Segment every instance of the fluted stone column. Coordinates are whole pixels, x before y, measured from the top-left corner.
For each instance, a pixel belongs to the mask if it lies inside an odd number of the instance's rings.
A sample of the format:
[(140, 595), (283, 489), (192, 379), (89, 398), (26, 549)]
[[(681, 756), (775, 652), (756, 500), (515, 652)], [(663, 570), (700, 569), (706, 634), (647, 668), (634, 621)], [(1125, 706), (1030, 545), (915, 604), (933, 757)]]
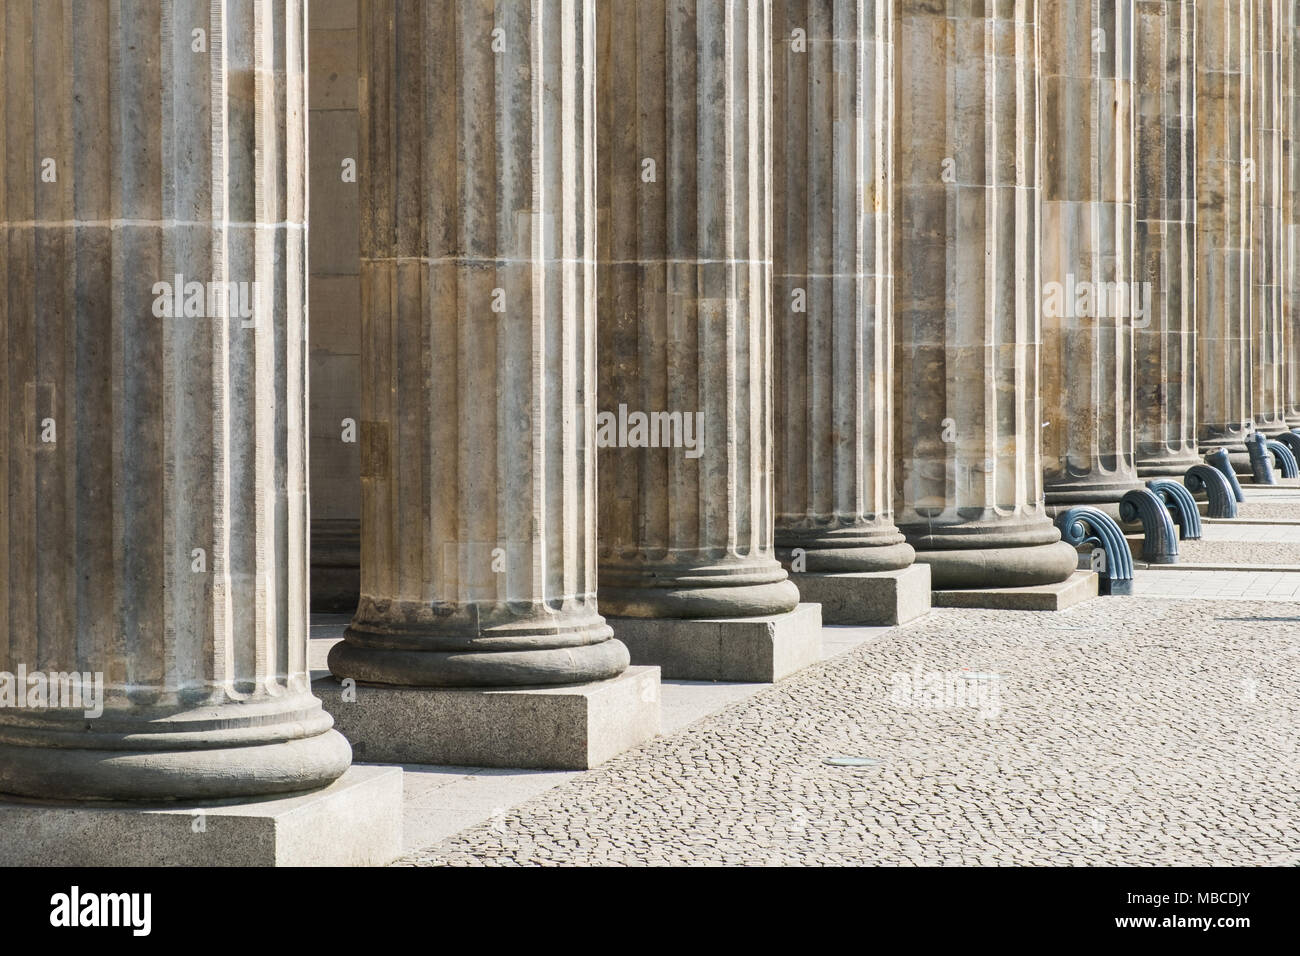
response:
[(1282, 14), (1281, 108), (1283, 115), (1283, 213), (1284, 263), (1282, 275), (1283, 299), (1284, 411), (1287, 427), (1300, 427), (1300, 11), (1295, 3), (1284, 3)]
[[(0, 673), (43, 673), (64, 690), (102, 685), (102, 715), (65, 698), (21, 706), (0, 687), (0, 793), (75, 800), (206, 800), (300, 791), (327, 785), (347, 769), (351, 752), (310, 690), (307, 665), (307, 572), (304, 3), (254, 0), (242, 3), (12, 3), (2, 9), (4, 187), (0, 195), (5, 267), (0, 276), (0, 331), (8, 361), (1, 401), (6, 429), (0, 468)], [(103, 818), (69, 820), (50, 810), (34, 844), (62, 825), (68, 842), (101, 838)], [(132, 853), (133, 831), (123, 822), (113, 853)]]
[(1252, 353), (1252, 414), (1255, 428), (1270, 435), (1286, 429), (1284, 399), (1283, 272), (1285, 249), (1282, 222), (1282, 185), (1283, 163), (1282, 143), (1283, 101), (1281, 93), (1281, 21), (1284, 7), (1294, 6), (1294, 0), (1252, 0), (1254, 25), (1251, 88), (1253, 107), (1253, 136), (1251, 154), (1254, 161), (1252, 246), (1253, 258), (1251, 349)]
[(412, 0), (372, 0), (361, 5), (362, 131), (362, 595), (353, 623), (329, 657), (334, 675), (383, 684), (460, 687), (578, 683), (618, 676), (628, 665), (627, 654), (597, 610), (595, 597), (593, 208), (592, 19), (589, 3), (457, 4), (454, 16)]
[[(351, 705), (333, 689), (322, 692), (351, 740), (364, 742), (367, 759), (519, 766), (586, 766), (610, 755), (589, 750), (607, 737), (621, 749), (657, 730), (657, 677), (640, 672), (641, 688), (619, 698), (630, 658), (597, 609), (595, 561), (594, 10), (590, 0), (530, 4), (459, 2), (451, 9), (411, 0), (363, 0), (360, 7), (362, 320), (361, 598), (354, 620), (328, 660), (335, 677), (391, 686)], [(555, 688), (520, 709), (500, 694), (435, 693), (432, 689), (521, 687)], [(598, 708), (574, 702), (604, 694)], [(573, 706), (585, 715), (572, 726)]]
[(1244, 443), (1252, 428), (1250, 345), (1252, 272), (1252, 116), (1251, 93), (1252, 24), (1250, 0), (1200, 0), (1197, 7), (1197, 83), (1196, 96), (1197, 180), (1197, 352), (1198, 440), (1202, 454), (1219, 447), (1227, 448), (1237, 471), (1251, 472)]
[(1196, 433), (1196, 260), (1195, 129), (1196, 5), (1194, 0), (1136, 0), (1134, 53), (1135, 159), (1134, 197), (1136, 221), (1134, 263), (1141, 308), (1134, 311), (1134, 410), (1137, 470), (1140, 477), (1181, 476), (1199, 461)]
[(1036, 3), (1003, 4), (991, 13), (973, 13), (967, 4), (901, 0), (898, 7), (895, 256), (897, 523), (932, 572), (935, 588), (1006, 587), (1061, 582), (1076, 568), (1077, 552), (1063, 542), (1044, 510), (1041, 479), (1039, 376), (1039, 287), (1038, 25)]
[(1047, 504), (1055, 510), (1079, 503), (1115, 507), (1125, 492), (1141, 485), (1136, 472), (1133, 414), (1133, 320), (1139, 301), (1134, 289), (1133, 98), (1133, 0), (1040, 0), (1041, 30), (1040, 76), (1043, 176), (1042, 218), (1043, 428), (1044, 479)]
[(773, 36), (773, 113), (776, 547), (804, 599), (819, 602), (828, 623), (888, 624), (911, 618), (929, 607), (929, 571), (924, 564), (908, 575), (916, 553), (893, 524), (892, 357), (892, 259), (893, 9), (885, 0), (827, 4), (811, 0), (775, 0)]
[[(599, 4), (600, 240), (600, 403), (603, 415), (649, 415), (649, 441), (622, 427), (602, 450), (600, 472), (600, 599), (605, 612), (626, 618), (615, 627), (638, 658), (664, 664), (666, 677), (708, 673), (693, 646), (718, 645), (718, 624), (694, 628), (670, 622), (685, 619), (784, 617), (797, 608), (798, 592), (773, 554), (771, 170), (771, 3), (742, 0), (608, 0)], [(693, 444), (669, 426), (668, 415), (694, 426)]]

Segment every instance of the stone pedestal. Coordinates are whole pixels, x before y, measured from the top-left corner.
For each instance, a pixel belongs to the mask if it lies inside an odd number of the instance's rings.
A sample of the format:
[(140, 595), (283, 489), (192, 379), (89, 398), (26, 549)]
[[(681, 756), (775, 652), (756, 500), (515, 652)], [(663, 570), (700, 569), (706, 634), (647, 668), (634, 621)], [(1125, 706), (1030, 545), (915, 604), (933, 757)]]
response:
[[(717, 626), (695, 628), (681, 619), (779, 617), (795, 610), (800, 595), (773, 553), (771, 148), (771, 4), (765, 0), (611, 0), (599, 8), (598, 133), (603, 165), (597, 184), (601, 232), (598, 268), (601, 434), (599, 562), (601, 607), (612, 616), (645, 620), (636, 630), (717, 635)], [(669, 665), (668, 661), (633, 655), (639, 662)]]
[(617, 635), (628, 647), (635, 664), (654, 662), (659, 666), (665, 679), (712, 681), (775, 682), (821, 659), (821, 613), (817, 604), (799, 604), (795, 610), (786, 614), (705, 619), (672, 619), (610, 618)]
[(632, 666), (612, 680), (550, 687), (485, 689), (436, 689), (344, 684), (332, 676), (315, 681), (313, 687), (353, 747), (356, 759), (369, 762), (583, 770), (594, 767), (614, 756), (649, 741), (659, 733), (660, 688), (658, 668)]
[[(183, 16), (169, 5), (50, 3), (6, 10), (2, 82), (5, 117), (4, 292), (0, 296), (0, 335), (8, 349), (0, 487), (0, 672), (54, 675), (59, 697), (0, 706), (0, 794), (64, 801), (216, 801), (309, 791), (332, 784), (349, 766), (350, 750), (310, 690), (307, 669), (306, 219), (304, 50), (306, 13), (302, 0), (248, 0), (234, 18), (224, 3), (191, 3)], [(37, 831), (47, 823), (66, 843), (66, 862), (95, 860), (103, 833), (79, 828), (69, 811), (32, 811)], [(223, 28), (195, 53), (191, 29)], [(123, 812), (123, 833), (134, 832), (139, 811)]]
[(1074, 570), (1075, 550), (1062, 542), (1043, 507), (1039, 388), (1039, 175), (1037, 78), (1038, 26), (1036, 5), (1000, 5), (994, 14), (912, 0), (900, 0), (895, 71), (897, 103), (895, 223), (895, 400), (896, 522), (931, 571), (935, 589), (1029, 586), (1064, 581)]
[[(577, 709), (568, 716), (562, 741), (504, 752), (477, 720), (494, 720), (503, 689), (527, 688), (550, 699), (579, 701), (585, 687), (620, 678), (629, 655), (597, 610), (595, 590), (595, 243), (594, 6), (591, 0), (561, 4), (457, 4), (454, 17), (436, 5), (361, 0), (360, 15), (362, 246), (361, 599), (344, 639), (330, 650), (329, 667), (336, 677), (375, 685), (373, 714), (443, 714), (448, 735), (435, 747), (429, 724), (382, 719), (354, 737), (366, 743), (368, 760), (380, 751), (474, 765), (575, 766), (572, 750), (603, 733), (596, 721), (644, 728), (640, 698), (625, 715)], [(609, 736), (619, 747), (643, 739), (638, 731)], [(623, 698), (606, 696), (604, 706), (615, 709)]]
[(799, 589), (802, 597), (821, 606), (822, 623), (835, 625), (895, 625), (905, 623), (927, 613), (931, 607), (931, 578), (929, 564), (915, 564), (903, 569), (879, 572), (793, 573), (791, 578)]
[(1181, 478), (1189, 468), (1201, 462), (1196, 439), (1195, 178), (1195, 135), (1196, 21), (1194, 0), (1136, 0), (1134, 26), (1135, 204), (1134, 269), (1141, 306), (1133, 310), (1134, 386), (1133, 406), (1137, 473), (1143, 479), (1162, 476)]
[[(903, 579), (896, 574), (912, 565), (916, 553), (893, 524), (892, 357), (892, 189), (889, 181), (894, 120), (892, 6), (860, 0), (834, 5), (798, 0), (776, 0), (773, 16), (773, 114), (775, 399), (775, 540), (777, 555), (807, 602), (831, 595), (836, 605), (827, 622), (868, 624), (928, 610), (928, 576), (922, 601), (917, 574)], [(829, 578), (844, 574), (840, 587)]]
[(0, 830), (7, 836), (0, 844), (0, 866), (153, 867), (265, 867), (382, 866), (402, 855), (403, 774), (399, 768), (353, 766), (331, 784), (312, 793), (249, 801), (135, 807), (91, 805), (47, 807), (0, 801)]
[(1064, 581), (1047, 585), (1006, 588), (958, 589), (934, 591), (933, 598), (934, 607), (959, 608), (980, 608), (1004, 610), (1061, 611), (1098, 596), (1099, 576), (1092, 571), (1076, 571)]
[(1218, 447), (1227, 448), (1237, 473), (1251, 474), (1244, 442), (1253, 428), (1251, 351), (1252, 237), (1253, 116), (1251, 96), (1252, 70), (1252, 4), (1246, 0), (1201, 0), (1197, 3), (1196, 126), (1197, 269), (1196, 274), (1198, 439), (1202, 455)]
[(1133, 318), (1141, 288), (1133, 289), (1133, 4), (1103, 0), (1041, 0), (1040, 84), (1042, 133), (1042, 434), (1046, 501), (1053, 514), (1083, 503), (1118, 513), (1118, 502), (1127, 491), (1143, 486), (1136, 472), (1133, 417)]

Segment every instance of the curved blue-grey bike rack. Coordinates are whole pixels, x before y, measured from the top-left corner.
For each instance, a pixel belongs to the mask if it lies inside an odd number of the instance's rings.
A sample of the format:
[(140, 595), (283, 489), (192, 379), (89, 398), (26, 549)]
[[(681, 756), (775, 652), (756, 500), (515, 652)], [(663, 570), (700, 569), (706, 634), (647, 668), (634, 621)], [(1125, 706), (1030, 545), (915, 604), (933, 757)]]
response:
[(1282, 433), (1277, 436), (1276, 440), (1286, 445), (1298, 462), (1300, 462), (1300, 430), (1293, 429)]
[(1207, 464), (1197, 464), (1188, 469), (1182, 481), (1190, 493), (1195, 494), (1202, 491), (1206, 493), (1208, 501), (1208, 518), (1237, 518), (1237, 500), (1229, 483), (1220, 470)]
[(1220, 448), (1205, 455), (1205, 461), (1212, 467), (1217, 469), (1225, 478), (1237, 503), (1245, 502), (1244, 493), (1233, 469), (1226, 449)]
[[(1171, 479), (1153, 479), (1146, 482), (1148, 489), (1163, 500), (1179, 532), (1179, 538), (1183, 540), (1195, 540), (1202, 538), (1202, 528), (1198, 506), (1192, 494), (1186, 487)], [(1225, 484), (1223, 488), (1224, 494), (1231, 498)]]
[(1103, 594), (1132, 594), (1133, 562), (1128, 543), (1115, 520), (1104, 512), (1092, 506), (1075, 506), (1058, 515), (1055, 520), (1065, 542), (1076, 547), (1086, 544), (1092, 544), (1102, 549), (1105, 557), (1105, 565), (1101, 572), (1099, 592)]
[(1245, 442), (1249, 454), (1253, 477), (1255, 484), (1276, 485), (1276, 479), (1272, 466), (1272, 455), (1269, 449), (1267, 437), (1257, 431)]
[(1152, 564), (1175, 564), (1178, 557), (1178, 537), (1163, 498), (1146, 488), (1130, 490), (1122, 498), (1119, 504), (1119, 515), (1125, 523), (1140, 521), (1143, 529), (1143, 559)]
[[(1271, 452), (1279, 471), (1284, 478), (1293, 478), (1300, 477), (1300, 468), (1297, 464), (1297, 459), (1291, 448), (1284, 441), (1270, 438), (1267, 442), (1267, 448)], [(1291, 435), (1287, 433), (1289, 437), (1300, 437)]]

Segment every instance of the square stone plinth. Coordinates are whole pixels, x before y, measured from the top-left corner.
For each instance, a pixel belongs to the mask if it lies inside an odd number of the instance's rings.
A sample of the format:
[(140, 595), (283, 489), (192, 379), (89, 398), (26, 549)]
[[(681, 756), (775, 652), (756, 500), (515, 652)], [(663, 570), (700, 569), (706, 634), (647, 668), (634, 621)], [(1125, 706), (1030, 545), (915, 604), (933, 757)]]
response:
[(0, 801), (0, 866), (367, 866), (388, 864), (402, 853), (403, 774), (400, 768), (352, 766), (332, 785), (303, 795), (205, 805), (133, 807), (120, 806), (96, 807)]
[(659, 733), (660, 688), (658, 667), (631, 667), (618, 677), (600, 682), (538, 688), (449, 689), (343, 684), (331, 676), (313, 682), (313, 689), (335, 721), (335, 728), (351, 742), (356, 760), (369, 762), (576, 770), (591, 768), (622, 752), (647, 742)]
[(790, 578), (797, 586), (804, 601), (820, 604), (822, 623), (834, 625), (897, 625), (917, 618), (931, 610), (931, 586), (930, 567), (925, 564), (915, 564), (900, 570), (871, 573), (791, 573)]
[(658, 665), (667, 679), (774, 682), (821, 659), (821, 612), (818, 604), (800, 603), (795, 610), (784, 614), (750, 618), (683, 619), (607, 617), (617, 637), (628, 647), (633, 663)]
[(934, 607), (955, 607), (1018, 610), (1060, 611), (1098, 596), (1098, 575), (1091, 571), (1077, 571), (1064, 581), (1057, 584), (1015, 588), (1000, 588), (933, 591), (932, 599)]

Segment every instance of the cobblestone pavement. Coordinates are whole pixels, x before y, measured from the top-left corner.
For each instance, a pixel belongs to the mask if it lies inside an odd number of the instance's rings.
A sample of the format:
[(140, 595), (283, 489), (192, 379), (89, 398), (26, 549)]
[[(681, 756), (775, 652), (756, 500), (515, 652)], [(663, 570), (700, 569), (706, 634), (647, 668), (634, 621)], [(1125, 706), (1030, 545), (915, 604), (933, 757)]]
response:
[[(404, 864), (1300, 864), (1297, 712), (1300, 708), (1300, 604), (1104, 597), (1061, 613), (942, 610), (799, 674), (704, 720), (559, 785), (497, 818), (405, 859)], [(824, 762), (834, 756), (877, 759), (877, 765), (841, 768)]]

